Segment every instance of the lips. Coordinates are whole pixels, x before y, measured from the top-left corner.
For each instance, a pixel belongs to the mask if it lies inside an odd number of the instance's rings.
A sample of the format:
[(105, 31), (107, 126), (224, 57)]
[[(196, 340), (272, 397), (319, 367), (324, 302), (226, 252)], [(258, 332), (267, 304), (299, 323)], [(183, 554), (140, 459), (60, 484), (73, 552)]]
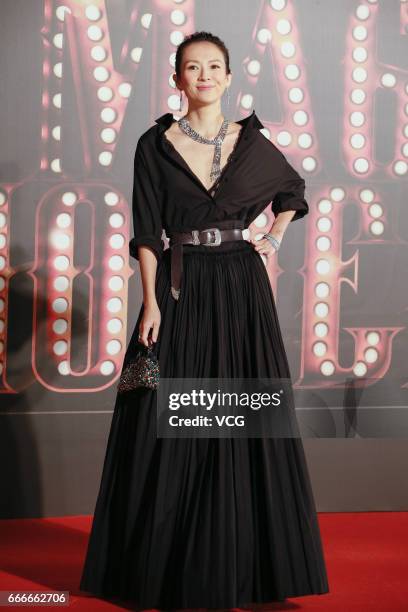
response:
[(197, 89), (202, 90), (208, 90), (213, 88), (213, 86), (198, 86)]

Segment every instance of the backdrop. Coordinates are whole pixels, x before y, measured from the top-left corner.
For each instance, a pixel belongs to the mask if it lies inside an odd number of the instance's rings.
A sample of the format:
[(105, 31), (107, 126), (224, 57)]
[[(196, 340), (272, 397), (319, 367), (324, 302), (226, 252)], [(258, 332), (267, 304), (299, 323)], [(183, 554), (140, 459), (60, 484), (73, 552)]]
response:
[[(408, 89), (407, 66), (408, 2), (393, 0), (269, 0), (158, 0), (154, 1), (2, 0), (0, 8), (0, 374), (1, 517), (15, 517), (86, 513), (93, 512), (123, 356), (139, 312), (142, 295), (138, 263), (129, 259), (128, 243), (132, 235), (131, 212), (133, 157), (138, 137), (162, 114), (171, 110), (178, 117), (179, 94), (172, 79), (176, 45), (194, 30), (207, 30), (223, 38), (230, 51), (233, 76), (229, 105), (222, 108), (232, 122), (256, 111), (268, 136), (306, 180), (307, 218), (290, 224), (278, 255), (267, 266), (276, 301), (294, 383), (297, 408), (319, 510), (394, 510), (407, 508), (406, 464), (407, 458), (407, 263)], [(273, 218), (269, 204), (249, 229), (255, 235), (269, 228)]]

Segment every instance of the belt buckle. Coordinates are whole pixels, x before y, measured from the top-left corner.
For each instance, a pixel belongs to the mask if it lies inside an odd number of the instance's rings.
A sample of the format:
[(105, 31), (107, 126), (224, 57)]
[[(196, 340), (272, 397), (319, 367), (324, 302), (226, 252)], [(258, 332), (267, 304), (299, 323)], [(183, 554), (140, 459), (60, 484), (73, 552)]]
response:
[(221, 242), (221, 234), (219, 229), (217, 228), (209, 228), (205, 230), (202, 230), (202, 232), (214, 232), (214, 240), (213, 242), (201, 243), (205, 246), (217, 246), (222, 243)]
[(200, 245), (201, 243), (200, 244), (199, 234), (199, 230), (192, 230), (193, 244), (196, 245)]

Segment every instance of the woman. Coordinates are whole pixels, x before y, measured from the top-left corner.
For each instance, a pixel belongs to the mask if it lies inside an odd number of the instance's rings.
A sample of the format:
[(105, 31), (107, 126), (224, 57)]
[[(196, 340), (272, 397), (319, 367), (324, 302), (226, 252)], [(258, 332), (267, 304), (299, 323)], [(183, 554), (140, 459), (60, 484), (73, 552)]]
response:
[[(203, 31), (186, 38), (177, 49), (175, 83), (188, 98), (188, 113), (179, 123), (168, 112), (140, 137), (135, 152), (133, 202), (134, 236), (130, 243), (131, 254), (140, 261), (144, 300), (124, 362), (124, 367), (137, 350), (138, 341), (146, 346), (157, 342), (161, 376), (169, 378), (203, 377), (228, 378), (291, 377), (268, 276), (261, 255), (273, 256), (290, 221), (301, 218), (309, 211), (304, 196), (305, 183), (280, 152), (259, 130), (262, 125), (255, 113), (237, 122), (228, 122), (221, 113), (221, 97), (231, 82), (228, 51), (220, 39)], [(142, 608), (227, 608), (329, 591), (314, 503), (301, 438), (156, 438), (155, 390), (139, 389), (117, 397), (80, 589), (102, 596), (130, 600)], [(243, 239), (242, 233), (273, 199), (275, 221), (269, 235), (257, 241)], [(170, 249), (163, 250), (162, 229), (170, 239)]]

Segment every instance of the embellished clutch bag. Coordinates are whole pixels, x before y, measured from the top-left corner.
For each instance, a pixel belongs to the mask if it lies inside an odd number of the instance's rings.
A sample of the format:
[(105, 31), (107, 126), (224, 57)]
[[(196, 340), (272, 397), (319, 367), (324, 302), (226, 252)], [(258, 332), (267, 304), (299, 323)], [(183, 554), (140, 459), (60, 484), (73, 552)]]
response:
[(124, 393), (140, 387), (145, 387), (151, 389), (156, 389), (159, 383), (160, 375), (158, 358), (155, 352), (156, 348), (151, 346), (147, 347), (140, 343), (140, 347), (135, 355), (122, 371), (117, 388), (118, 393)]

